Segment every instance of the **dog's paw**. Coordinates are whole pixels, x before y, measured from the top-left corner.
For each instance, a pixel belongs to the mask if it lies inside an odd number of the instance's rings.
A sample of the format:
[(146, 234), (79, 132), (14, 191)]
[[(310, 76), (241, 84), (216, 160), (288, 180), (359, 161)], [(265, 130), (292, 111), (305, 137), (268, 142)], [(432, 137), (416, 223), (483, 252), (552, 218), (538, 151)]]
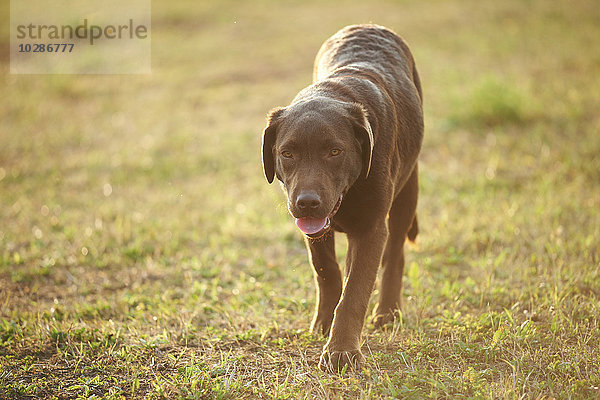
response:
[(317, 315), (316, 315), (312, 321), (310, 330), (312, 334), (316, 335), (320, 334), (324, 336), (328, 336), (332, 323), (333, 319), (333, 315), (327, 318)]
[(380, 329), (387, 325), (387, 324), (392, 323), (396, 320), (401, 319), (401, 314), (399, 310), (394, 310), (396, 311), (391, 311), (383, 313), (377, 312), (372, 320), (373, 324), (375, 328)]
[(359, 371), (364, 363), (365, 359), (360, 350), (358, 349), (343, 351), (333, 351), (325, 347), (320, 358), (319, 367), (322, 371), (332, 373), (339, 373), (350, 370), (351, 371)]

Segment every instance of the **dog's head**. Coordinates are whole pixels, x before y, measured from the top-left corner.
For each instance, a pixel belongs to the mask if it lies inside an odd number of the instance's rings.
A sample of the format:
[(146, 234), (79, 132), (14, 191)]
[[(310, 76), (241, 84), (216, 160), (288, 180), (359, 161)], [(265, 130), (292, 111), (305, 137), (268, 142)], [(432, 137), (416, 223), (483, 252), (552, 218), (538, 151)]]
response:
[(264, 172), (267, 180), (270, 184), (276, 176), (282, 183), (288, 196), (288, 207), (298, 226), (304, 233), (311, 235), (327, 229), (329, 222), (340, 206), (344, 195), (357, 179), (368, 177), (373, 149), (373, 135), (366, 111), (360, 104), (339, 101), (323, 97), (318, 97), (298, 102), (284, 108), (276, 108), (269, 113), (266, 127), (263, 132), (262, 153)]

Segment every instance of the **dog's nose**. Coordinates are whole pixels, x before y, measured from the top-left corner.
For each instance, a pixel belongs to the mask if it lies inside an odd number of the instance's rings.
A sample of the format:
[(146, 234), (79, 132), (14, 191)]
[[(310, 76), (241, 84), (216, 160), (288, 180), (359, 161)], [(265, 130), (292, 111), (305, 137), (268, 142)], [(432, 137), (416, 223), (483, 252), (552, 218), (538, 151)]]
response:
[(309, 209), (309, 208), (313, 209), (318, 208), (321, 204), (321, 198), (317, 193), (313, 192), (305, 192), (300, 194), (299, 194), (296, 200), (296, 206), (300, 209)]

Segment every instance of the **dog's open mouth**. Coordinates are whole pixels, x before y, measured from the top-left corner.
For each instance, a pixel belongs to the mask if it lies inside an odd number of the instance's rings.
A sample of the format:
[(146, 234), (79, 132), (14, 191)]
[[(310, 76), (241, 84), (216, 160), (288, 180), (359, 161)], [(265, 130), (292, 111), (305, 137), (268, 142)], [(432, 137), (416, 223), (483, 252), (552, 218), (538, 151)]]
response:
[(329, 230), (331, 223), (331, 219), (337, 212), (340, 206), (342, 201), (343, 195), (340, 195), (337, 202), (334, 207), (331, 213), (326, 217), (321, 219), (317, 218), (308, 217), (302, 218), (296, 218), (296, 224), (301, 231), (306, 235), (310, 237), (316, 237), (320, 236)]

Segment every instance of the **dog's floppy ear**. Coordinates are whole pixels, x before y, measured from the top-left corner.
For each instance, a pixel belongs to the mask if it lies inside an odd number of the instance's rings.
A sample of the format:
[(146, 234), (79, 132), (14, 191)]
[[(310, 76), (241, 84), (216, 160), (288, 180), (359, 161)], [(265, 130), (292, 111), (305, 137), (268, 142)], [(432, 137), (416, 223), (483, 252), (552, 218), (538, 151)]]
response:
[(263, 132), (262, 141), (262, 157), (264, 173), (268, 183), (273, 183), (275, 172), (275, 165), (273, 151), (273, 147), (275, 143), (277, 131), (277, 127), (280, 121), (280, 119), (285, 109), (280, 107), (270, 110), (267, 119), (267, 125)]
[(349, 111), (352, 118), (355, 133), (361, 145), (362, 155), (362, 160), (363, 172), (365, 179), (368, 177), (370, 171), (374, 142), (374, 138), (371, 126), (368, 120), (368, 115), (366, 109), (361, 105), (357, 103), (350, 103)]

